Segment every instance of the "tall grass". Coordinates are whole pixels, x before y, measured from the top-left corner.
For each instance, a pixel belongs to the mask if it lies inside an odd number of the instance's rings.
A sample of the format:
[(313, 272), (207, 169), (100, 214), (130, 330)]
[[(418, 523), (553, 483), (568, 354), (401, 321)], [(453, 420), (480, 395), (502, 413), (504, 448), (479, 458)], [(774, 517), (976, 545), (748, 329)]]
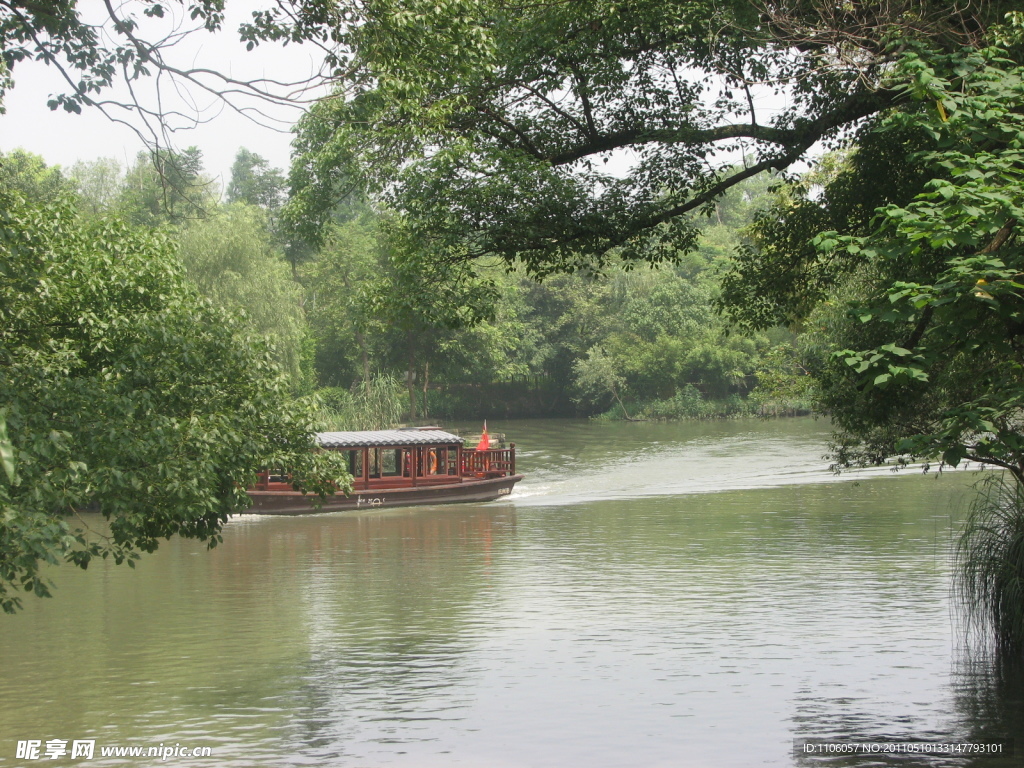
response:
[(317, 415), (320, 429), (327, 431), (347, 431), (388, 429), (400, 423), (406, 411), (405, 389), (404, 384), (394, 377), (386, 374), (379, 374), (368, 382), (357, 384), (350, 390), (339, 388), (326, 388), (319, 391), (322, 406)]
[(757, 405), (735, 394), (721, 399), (706, 399), (692, 384), (688, 384), (671, 398), (666, 399), (638, 401), (630, 403), (630, 410), (633, 416), (628, 416), (618, 404), (595, 418), (599, 420), (664, 420), (715, 419), (757, 415)]
[(1024, 649), (1024, 488), (1011, 474), (1001, 473), (989, 475), (978, 484), (978, 494), (971, 503), (967, 519), (957, 546), (955, 577), (956, 593), (970, 627), (987, 634), (990, 629), (998, 650), (1017, 655)]

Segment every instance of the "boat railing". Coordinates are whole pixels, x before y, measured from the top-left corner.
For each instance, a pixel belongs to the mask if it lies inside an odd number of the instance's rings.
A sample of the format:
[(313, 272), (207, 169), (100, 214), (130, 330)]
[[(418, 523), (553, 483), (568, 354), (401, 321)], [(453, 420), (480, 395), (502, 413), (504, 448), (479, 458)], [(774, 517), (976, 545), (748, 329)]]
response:
[(462, 455), (462, 476), (474, 476), (497, 477), (515, 474), (516, 468), (515, 447), (512, 443), (508, 449), (492, 449), (464, 451)]

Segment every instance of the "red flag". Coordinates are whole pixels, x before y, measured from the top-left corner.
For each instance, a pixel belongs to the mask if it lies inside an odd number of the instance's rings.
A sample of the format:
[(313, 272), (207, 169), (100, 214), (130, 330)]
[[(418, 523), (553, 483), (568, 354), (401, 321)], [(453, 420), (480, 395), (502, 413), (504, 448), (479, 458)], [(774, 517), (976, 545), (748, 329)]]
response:
[(488, 450), (490, 447), (490, 440), (487, 429), (486, 421), (485, 420), (481, 438), (476, 448), (479, 451), (484, 450)]

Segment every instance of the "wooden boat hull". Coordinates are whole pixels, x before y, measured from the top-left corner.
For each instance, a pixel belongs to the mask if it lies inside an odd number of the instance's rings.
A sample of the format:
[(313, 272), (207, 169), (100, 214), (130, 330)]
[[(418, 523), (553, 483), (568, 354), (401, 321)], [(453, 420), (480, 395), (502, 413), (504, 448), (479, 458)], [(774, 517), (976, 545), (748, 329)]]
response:
[(524, 477), (520, 474), (503, 477), (465, 480), (461, 482), (439, 485), (374, 489), (354, 491), (347, 496), (341, 494), (325, 499), (319, 507), (315, 506), (316, 496), (303, 495), (293, 491), (247, 490), (254, 505), (241, 514), (280, 515), (292, 515), (373, 509), (391, 507), (491, 501), (510, 494), (514, 485)]

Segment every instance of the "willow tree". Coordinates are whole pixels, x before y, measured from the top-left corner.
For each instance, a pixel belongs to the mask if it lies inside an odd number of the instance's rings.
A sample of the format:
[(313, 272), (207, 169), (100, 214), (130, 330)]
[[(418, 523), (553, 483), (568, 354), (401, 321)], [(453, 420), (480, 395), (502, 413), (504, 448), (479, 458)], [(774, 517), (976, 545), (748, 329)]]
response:
[(302, 352), (308, 330), (302, 306), (302, 287), (293, 280), (290, 268), (270, 231), (267, 212), (253, 205), (236, 203), (219, 208), (203, 219), (192, 221), (178, 231), (174, 239), (188, 278), (201, 292), (218, 306), (243, 315), (250, 330), (268, 339), (272, 345), (274, 356), (297, 388), (303, 379)]

